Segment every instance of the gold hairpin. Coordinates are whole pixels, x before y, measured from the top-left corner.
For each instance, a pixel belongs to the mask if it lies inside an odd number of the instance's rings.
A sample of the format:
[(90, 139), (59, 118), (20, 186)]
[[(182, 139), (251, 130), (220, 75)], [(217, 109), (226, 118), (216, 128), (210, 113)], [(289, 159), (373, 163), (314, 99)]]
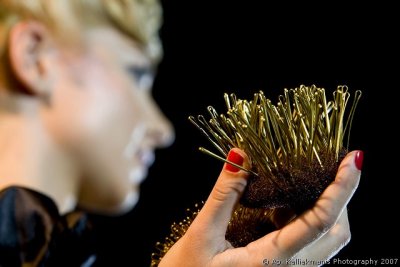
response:
[(204, 153), (209, 155), (219, 160), (232, 165), (240, 169), (250, 173), (256, 176), (259, 176), (256, 173), (243, 167), (224, 158), (220, 156), (219, 156), (212, 152), (202, 147), (199, 147), (199, 150)]

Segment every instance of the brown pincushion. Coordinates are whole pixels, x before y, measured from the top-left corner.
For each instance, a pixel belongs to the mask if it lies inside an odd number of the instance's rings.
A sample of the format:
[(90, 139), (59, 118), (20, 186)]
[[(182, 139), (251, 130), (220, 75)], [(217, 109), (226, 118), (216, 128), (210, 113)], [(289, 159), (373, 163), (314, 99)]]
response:
[(241, 204), (247, 207), (270, 209), (271, 208), (291, 208), (298, 214), (312, 205), (328, 185), (334, 180), (339, 164), (344, 157), (347, 150), (343, 148), (339, 156), (338, 161), (331, 155), (324, 153), (320, 155), (321, 162), (323, 162), (323, 168), (316, 159), (306, 163), (306, 159), (304, 159), (305, 164), (301, 165), (296, 168), (291, 168), (291, 166), (281, 166), (279, 170), (273, 173), (274, 177), (252, 176), (249, 179), (248, 184), (241, 199)]
[[(240, 205), (235, 211), (229, 224), (226, 235), (226, 239), (231, 243), (233, 247), (242, 247), (272, 231), (280, 228), (292, 219), (314, 204), (323, 191), (335, 178), (339, 163), (345, 157), (346, 151), (344, 148), (339, 157), (339, 162), (327, 155), (321, 155), (321, 161), (325, 163), (323, 169), (318, 162), (314, 161), (309, 165), (304, 165), (296, 170), (284, 167), (278, 172), (274, 178), (251, 176), (244, 193), (240, 201)], [(279, 182), (279, 187), (270, 180), (274, 179)], [(296, 181), (295, 183), (287, 181)]]

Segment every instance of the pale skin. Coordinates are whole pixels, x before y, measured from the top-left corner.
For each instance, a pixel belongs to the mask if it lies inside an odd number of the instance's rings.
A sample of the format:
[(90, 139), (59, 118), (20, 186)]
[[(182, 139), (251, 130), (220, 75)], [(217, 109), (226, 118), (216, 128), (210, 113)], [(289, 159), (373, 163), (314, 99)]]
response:
[[(134, 42), (110, 27), (98, 26), (81, 33), (83, 43), (64, 45), (45, 25), (35, 21), (23, 21), (14, 26), (10, 32), (10, 48), (8, 52), (13, 72), (29, 91), (31, 95), (20, 93), (11, 93), (11, 88), (0, 88), (0, 190), (12, 185), (29, 187), (48, 195), (55, 201), (61, 214), (73, 210), (77, 203), (91, 211), (107, 214), (119, 214), (130, 210), (135, 204), (139, 195), (138, 187), (153, 160), (155, 148), (169, 145), (174, 137), (172, 126), (163, 115), (151, 97), (151, 72), (138, 72), (134, 69), (151, 70), (151, 62)], [(233, 249), (225, 239), (226, 228), (232, 212), (246, 185), (247, 174), (243, 171), (233, 172), (223, 169), (206, 203), (187, 233), (167, 254), (161, 263), (160, 267), (173, 266), (203, 267), (208, 266), (262, 266), (263, 259), (286, 259), (295, 257), (319, 260), (329, 259), (351, 239), (346, 207), (359, 182), (360, 174), (354, 163), (355, 152), (351, 152), (342, 162), (335, 180), (324, 192), (315, 205), (280, 230), (271, 233), (245, 247)], [(244, 166), (250, 165), (243, 151), (234, 149), (245, 158)], [(136, 73), (148, 73), (146, 77), (139, 77)]]

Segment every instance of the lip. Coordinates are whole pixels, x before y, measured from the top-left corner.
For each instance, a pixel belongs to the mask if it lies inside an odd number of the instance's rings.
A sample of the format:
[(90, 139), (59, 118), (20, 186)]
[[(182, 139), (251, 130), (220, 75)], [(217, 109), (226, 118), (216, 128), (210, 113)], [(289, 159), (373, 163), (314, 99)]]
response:
[(138, 155), (138, 157), (141, 163), (147, 167), (149, 167), (154, 163), (155, 159), (155, 153), (150, 150), (139, 150)]
[(140, 184), (147, 177), (148, 173), (148, 168), (153, 164), (155, 160), (155, 156), (153, 151), (148, 150), (139, 150), (135, 157), (139, 163), (139, 165), (132, 169), (129, 174), (129, 178), (132, 184)]
[(144, 124), (138, 124), (132, 132), (130, 140), (124, 151), (124, 156), (128, 161), (132, 161), (134, 167), (129, 171), (129, 179), (132, 184), (140, 184), (146, 177), (148, 173), (148, 168), (154, 163), (155, 159), (155, 155), (153, 149), (144, 145), (144, 139), (146, 130)]
[(133, 169), (132, 169), (129, 174), (129, 179), (132, 184), (136, 185), (141, 183), (147, 176), (148, 172), (148, 168), (146, 167), (138, 167)]
[(155, 155), (153, 151), (149, 149), (140, 148), (136, 146), (136, 151), (130, 151), (130, 155), (126, 155), (129, 160), (133, 163), (133, 167), (129, 172), (129, 179), (131, 183), (136, 185), (141, 183), (147, 176), (148, 172), (148, 168), (154, 163), (155, 159)]
[(145, 133), (145, 128), (144, 124), (138, 124), (133, 130), (131, 134), (131, 137), (129, 142), (125, 148), (124, 153), (124, 158), (125, 156), (128, 160), (129, 159), (133, 158), (137, 153), (140, 157), (141, 151), (141, 144), (144, 139)]

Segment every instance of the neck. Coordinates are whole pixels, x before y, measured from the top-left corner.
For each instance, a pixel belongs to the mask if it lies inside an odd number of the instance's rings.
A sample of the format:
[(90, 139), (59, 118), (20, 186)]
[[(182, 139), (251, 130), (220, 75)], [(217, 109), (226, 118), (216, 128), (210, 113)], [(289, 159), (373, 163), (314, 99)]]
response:
[(77, 173), (70, 159), (53, 141), (46, 132), (39, 119), (32, 116), (25, 116), (18, 114), (0, 114), (0, 190), (10, 186), (22, 186), (32, 189), (49, 196), (53, 199), (58, 207), (61, 214), (71, 211), (75, 207), (77, 192)]

